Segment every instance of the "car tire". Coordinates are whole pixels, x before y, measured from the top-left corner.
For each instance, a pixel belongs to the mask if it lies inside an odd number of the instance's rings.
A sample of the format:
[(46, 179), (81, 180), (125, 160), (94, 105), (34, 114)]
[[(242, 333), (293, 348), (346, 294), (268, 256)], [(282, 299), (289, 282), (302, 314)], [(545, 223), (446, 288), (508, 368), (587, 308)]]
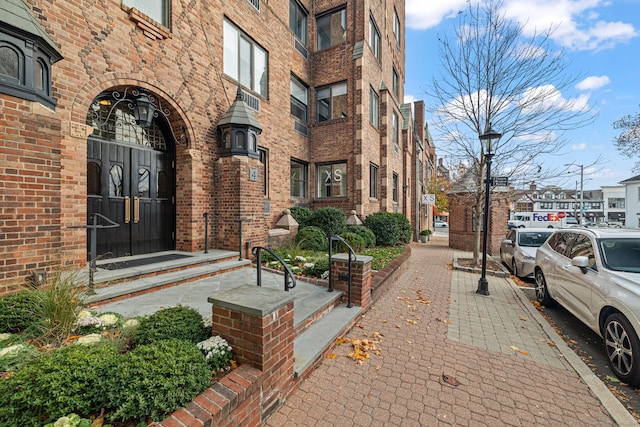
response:
[(551, 308), (557, 305), (557, 302), (550, 296), (544, 275), (540, 269), (535, 272), (535, 288), (536, 300), (541, 304), (547, 307)]
[(515, 258), (512, 258), (511, 266), (511, 270), (512, 270), (514, 276), (519, 277), (519, 275), (517, 269), (517, 264)]
[(525, 228), (525, 226), (524, 225), (520, 225), (520, 226), (517, 227), (519, 228)]
[(605, 321), (603, 334), (606, 353), (608, 358), (611, 369), (620, 380), (633, 386), (638, 386), (640, 383), (640, 366), (638, 358), (640, 354), (640, 341), (636, 333), (631, 324), (625, 316), (620, 313), (615, 313), (607, 317)]

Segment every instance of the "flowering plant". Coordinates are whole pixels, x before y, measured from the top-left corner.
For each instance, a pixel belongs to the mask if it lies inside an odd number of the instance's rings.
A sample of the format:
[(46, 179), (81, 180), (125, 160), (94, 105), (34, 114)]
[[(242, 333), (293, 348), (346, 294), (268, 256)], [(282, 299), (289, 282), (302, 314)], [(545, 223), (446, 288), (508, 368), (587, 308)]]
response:
[(109, 328), (113, 328), (118, 326), (122, 323), (123, 317), (119, 313), (109, 312), (99, 314), (93, 311), (83, 310), (77, 314), (76, 324), (80, 333), (90, 333), (99, 330), (105, 330)]
[(229, 369), (232, 356), (232, 348), (225, 339), (219, 336), (213, 336), (208, 339), (197, 344), (197, 346), (205, 356), (206, 360), (214, 372), (217, 372), (224, 369)]

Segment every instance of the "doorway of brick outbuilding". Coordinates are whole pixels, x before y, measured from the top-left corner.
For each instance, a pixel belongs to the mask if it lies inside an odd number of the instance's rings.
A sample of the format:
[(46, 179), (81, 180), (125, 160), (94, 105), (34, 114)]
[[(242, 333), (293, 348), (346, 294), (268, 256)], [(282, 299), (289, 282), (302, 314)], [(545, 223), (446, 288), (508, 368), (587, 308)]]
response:
[[(168, 124), (162, 122), (162, 118), (155, 118), (147, 128), (137, 124), (130, 103), (117, 101), (112, 92), (104, 92), (93, 101), (86, 122), (95, 129), (87, 142), (87, 216), (88, 222), (94, 213), (98, 213), (119, 224), (117, 228), (97, 229), (97, 258), (108, 258), (151, 253), (175, 249), (175, 229), (176, 225), (175, 196), (175, 142), (170, 132), (166, 131)], [(88, 240), (87, 247), (89, 252), (90, 245)]]

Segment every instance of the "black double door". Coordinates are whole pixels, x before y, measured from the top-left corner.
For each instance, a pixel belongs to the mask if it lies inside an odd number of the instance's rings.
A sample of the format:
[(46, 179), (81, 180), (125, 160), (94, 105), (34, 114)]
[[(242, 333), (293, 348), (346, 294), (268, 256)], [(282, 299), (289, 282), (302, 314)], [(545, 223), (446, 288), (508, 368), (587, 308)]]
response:
[[(150, 147), (120, 143), (91, 137), (88, 141), (88, 217), (90, 225), (93, 212), (101, 214), (118, 224), (116, 228), (99, 228), (96, 233), (98, 259), (144, 254), (175, 249), (175, 154), (171, 151), (161, 151)], [(106, 222), (99, 220), (102, 225)], [(90, 248), (90, 241), (86, 247)]]

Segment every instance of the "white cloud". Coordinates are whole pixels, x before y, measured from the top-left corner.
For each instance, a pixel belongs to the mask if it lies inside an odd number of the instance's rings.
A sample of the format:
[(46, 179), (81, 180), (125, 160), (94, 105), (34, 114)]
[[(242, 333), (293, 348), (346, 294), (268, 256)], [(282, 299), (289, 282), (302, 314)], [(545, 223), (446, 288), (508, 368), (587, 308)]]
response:
[(582, 151), (586, 149), (587, 148), (587, 144), (585, 143), (581, 143), (577, 144), (572, 144), (571, 146), (571, 150), (574, 151)]
[[(638, 30), (631, 24), (619, 21), (611, 22), (602, 20), (597, 10), (612, 6), (610, 1), (602, 0), (504, 0), (504, 12), (506, 17), (524, 25), (524, 34), (528, 36), (554, 28), (552, 39), (569, 50), (596, 50), (610, 48), (617, 44), (626, 42), (639, 35)], [(460, 12), (466, 13), (469, 1), (465, 0), (406, 0), (405, 10), (407, 27), (417, 29), (428, 29), (436, 26), (445, 20), (457, 16)]]
[(576, 85), (576, 89), (581, 90), (594, 90), (602, 87), (609, 84), (611, 82), (608, 76), (604, 75), (602, 76), (590, 76), (581, 81)]
[(467, 9), (467, 0), (432, 0), (428, 1), (422, 0), (406, 0), (405, 5), (406, 25), (411, 28), (418, 29), (428, 29), (436, 26), (446, 19), (456, 16), (459, 12)]
[(550, 110), (577, 111), (587, 110), (589, 107), (589, 96), (584, 94), (574, 98), (567, 98), (563, 97), (561, 92), (552, 85), (541, 86), (530, 88), (524, 93), (520, 102), (520, 106), (525, 113), (533, 113), (537, 111)]

